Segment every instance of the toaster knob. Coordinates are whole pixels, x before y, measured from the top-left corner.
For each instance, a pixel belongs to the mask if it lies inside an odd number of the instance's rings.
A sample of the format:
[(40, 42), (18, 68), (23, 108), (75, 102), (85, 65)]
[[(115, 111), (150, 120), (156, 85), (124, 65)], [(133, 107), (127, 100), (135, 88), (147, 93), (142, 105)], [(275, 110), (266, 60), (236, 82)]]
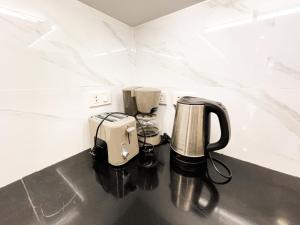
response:
[(129, 134), (135, 130), (135, 127), (128, 127), (126, 130), (128, 134)]
[(125, 159), (128, 157), (129, 153), (127, 149), (122, 145), (122, 152), (121, 154), (124, 160)]

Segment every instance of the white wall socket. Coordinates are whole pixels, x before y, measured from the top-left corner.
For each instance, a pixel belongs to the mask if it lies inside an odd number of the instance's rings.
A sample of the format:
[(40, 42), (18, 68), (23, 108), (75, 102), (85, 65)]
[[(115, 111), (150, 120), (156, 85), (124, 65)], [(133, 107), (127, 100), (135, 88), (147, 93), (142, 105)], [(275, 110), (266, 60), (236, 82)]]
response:
[(96, 91), (90, 92), (90, 97), (89, 106), (90, 108), (94, 107), (98, 107), (99, 106), (111, 104), (112, 100), (111, 99), (111, 92), (110, 90), (107, 90), (103, 91)]
[(162, 105), (167, 105), (167, 92), (161, 92), (160, 97), (160, 99), (159, 104)]

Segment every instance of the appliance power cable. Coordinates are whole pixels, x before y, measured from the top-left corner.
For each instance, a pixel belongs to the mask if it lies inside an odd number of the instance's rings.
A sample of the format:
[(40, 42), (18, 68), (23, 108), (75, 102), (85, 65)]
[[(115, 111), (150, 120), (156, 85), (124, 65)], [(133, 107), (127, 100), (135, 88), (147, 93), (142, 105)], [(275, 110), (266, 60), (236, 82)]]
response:
[[(217, 173), (222, 176), (222, 177), (230, 180), (232, 177), (232, 172), (229, 168), (229, 167), (225, 165), (226, 164), (221, 161), (212, 157), (210, 152), (208, 152), (208, 156), (209, 160)], [(218, 163), (220, 165), (227, 171), (228, 175), (226, 175), (220, 171), (217, 167), (214, 162)]]

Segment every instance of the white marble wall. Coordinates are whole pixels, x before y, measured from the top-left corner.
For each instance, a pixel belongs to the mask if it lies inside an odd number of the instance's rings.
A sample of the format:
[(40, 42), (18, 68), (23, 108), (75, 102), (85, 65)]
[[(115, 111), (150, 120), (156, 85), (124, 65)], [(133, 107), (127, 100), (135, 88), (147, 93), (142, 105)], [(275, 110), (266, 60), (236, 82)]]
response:
[[(0, 187), (15, 180), (86, 149), (89, 148), (88, 117), (96, 112), (110, 110), (120, 110), (120, 87), (132, 81), (134, 69), (133, 44), (133, 28), (126, 25), (75, 0), (21, 0), (0, 0), (0, 123)], [(112, 88), (113, 96), (113, 105), (96, 109), (89, 109), (88, 104), (89, 91)]]
[[(293, 175), (300, 176), (300, 105), (297, 99), (299, 95), (300, 69), (298, 40), (300, 40), (300, 26), (297, 22), (300, 18), (300, 0), (293, 0), (247, 0), (210, 0), (147, 23), (134, 28), (124, 24), (75, 0), (0, 0), (0, 138), (0, 187), (17, 179), (77, 153), (90, 147), (87, 118), (100, 111), (122, 110), (121, 89), (124, 85), (135, 85), (158, 86), (170, 93), (169, 105), (160, 107), (163, 130), (171, 134), (174, 110), (171, 104), (171, 93), (191, 94), (221, 101), (228, 107), (232, 125), (232, 138), (230, 144), (223, 152), (232, 156)], [(111, 88), (113, 95), (113, 105), (92, 109), (88, 107), (89, 91)], [(213, 139), (217, 139), (218, 132), (215, 124)]]
[[(137, 75), (144, 78), (138, 81), (139, 85), (158, 86), (171, 93), (181, 92), (216, 100), (223, 102), (228, 109), (231, 118), (232, 136), (230, 144), (222, 152), (231, 156), (300, 177), (300, 60), (300, 48), (299, 44), (300, 36), (300, 0), (209, 0), (134, 28), (137, 51)], [(161, 108), (164, 121), (175, 113), (171, 105)], [(169, 120), (163, 129), (171, 134), (172, 120)], [(217, 139), (218, 132), (216, 124), (213, 139)]]

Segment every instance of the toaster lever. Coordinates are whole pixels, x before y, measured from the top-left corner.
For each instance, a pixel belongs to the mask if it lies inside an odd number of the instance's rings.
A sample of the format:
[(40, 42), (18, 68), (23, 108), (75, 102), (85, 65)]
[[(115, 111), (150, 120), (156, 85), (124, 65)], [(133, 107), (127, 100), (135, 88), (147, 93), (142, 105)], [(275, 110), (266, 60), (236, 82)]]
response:
[(135, 129), (135, 127), (129, 127), (126, 129), (128, 141), (129, 145), (130, 143), (130, 135)]

